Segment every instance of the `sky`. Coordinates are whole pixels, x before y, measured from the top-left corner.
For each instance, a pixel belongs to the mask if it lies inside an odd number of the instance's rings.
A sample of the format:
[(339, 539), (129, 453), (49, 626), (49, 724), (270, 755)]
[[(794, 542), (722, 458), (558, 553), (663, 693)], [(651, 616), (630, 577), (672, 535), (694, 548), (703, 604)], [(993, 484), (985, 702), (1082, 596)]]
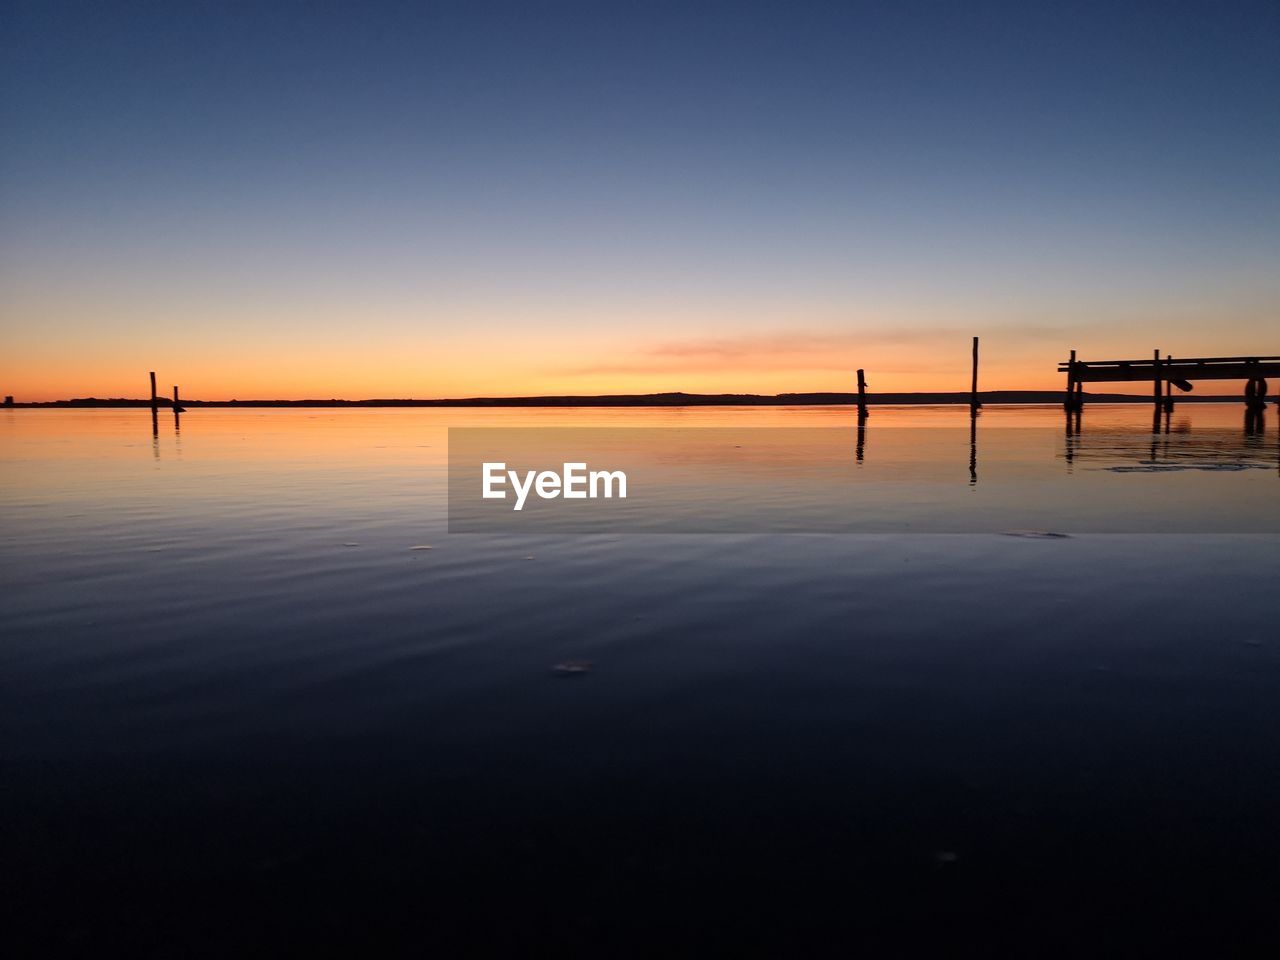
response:
[(982, 336), (984, 389), (1057, 389), (1056, 363), (1075, 347), (1083, 359), (1280, 353), (1280, 3), (784, 2), (580, 3), (68, 2), (8, 0), (0, 19), (0, 392), (21, 400), (146, 395), (148, 369), (189, 397), (212, 399), (849, 390), (860, 366), (875, 390), (967, 390), (970, 336)]

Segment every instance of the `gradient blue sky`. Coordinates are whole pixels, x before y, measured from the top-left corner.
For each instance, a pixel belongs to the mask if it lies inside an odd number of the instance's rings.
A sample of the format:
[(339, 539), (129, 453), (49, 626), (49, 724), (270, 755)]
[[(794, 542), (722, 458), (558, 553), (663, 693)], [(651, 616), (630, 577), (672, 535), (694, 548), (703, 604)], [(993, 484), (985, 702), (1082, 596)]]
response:
[(139, 395), (139, 369), (160, 368), (193, 396), (423, 396), (545, 392), (846, 389), (853, 366), (875, 370), (879, 389), (964, 388), (968, 334), (985, 336), (988, 387), (1056, 386), (1053, 364), (1073, 345), (1086, 354), (1280, 352), (1280, 3), (1258, 3), (208, 3), (8, 3), (3, 10), (3, 150), (0, 154), (0, 390), (31, 400), (72, 395)]

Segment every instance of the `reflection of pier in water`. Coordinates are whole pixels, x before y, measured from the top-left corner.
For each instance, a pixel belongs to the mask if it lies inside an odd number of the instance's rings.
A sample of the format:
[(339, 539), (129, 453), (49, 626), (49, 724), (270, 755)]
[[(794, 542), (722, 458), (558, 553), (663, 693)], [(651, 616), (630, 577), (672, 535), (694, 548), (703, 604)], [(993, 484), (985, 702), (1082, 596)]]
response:
[(1083, 430), (1081, 410), (1067, 409), (1065, 421), (1065, 449), (1063, 455), (1069, 471), (1082, 461), (1089, 468), (1117, 473), (1159, 473), (1185, 471), (1228, 472), (1263, 469), (1280, 471), (1280, 434), (1275, 444), (1268, 444), (1265, 413), (1260, 409), (1246, 409), (1242, 428), (1210, 427), (1193, 429), (1190, 416), (1174, 417), (1169, 409), (1155, 410), (1150, 431), (1109, 427), (1087, 431)]

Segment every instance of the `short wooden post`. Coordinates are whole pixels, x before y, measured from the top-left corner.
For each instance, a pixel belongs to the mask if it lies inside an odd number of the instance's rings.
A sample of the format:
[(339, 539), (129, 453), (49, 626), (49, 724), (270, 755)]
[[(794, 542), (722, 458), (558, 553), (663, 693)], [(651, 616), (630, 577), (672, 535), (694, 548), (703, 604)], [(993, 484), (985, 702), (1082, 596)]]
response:
[(864, 418), (867, 416), (866, 398), (866, 383), (864, 369), (857, 369), (857, 376), (858, 398), (858, 411), (859, 417)]
[(979, 337), (974, 335), (972, 345), (972, 366), (971, 389), (971, 408), (975, 410), (979, 407), (978, 396), (978, 376), (979, 354)]
[(1163, 393), (1160, 353), (1157, 348), (1154, 352), (1154, 402), (1158, 408), (1161, 404)]
[(151, 399), (150, 404), (153, 410), (157, 407), (156, 376), (155, 371), (150, 371), (150, 379)]

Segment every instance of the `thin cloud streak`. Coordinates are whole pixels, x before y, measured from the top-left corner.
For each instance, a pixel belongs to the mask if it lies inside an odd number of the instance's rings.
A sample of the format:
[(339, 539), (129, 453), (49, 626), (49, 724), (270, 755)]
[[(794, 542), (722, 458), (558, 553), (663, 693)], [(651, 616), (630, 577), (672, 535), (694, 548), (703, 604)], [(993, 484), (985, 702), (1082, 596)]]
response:
[[(554, 371), (561, 376), (580, 376), (717, 372), (729, 364), (740, 370), (757, 371), (801, 370), (849, 370), (852, 356), (867, 356), (871, 349), (887, 350), (881, 370), (887, 373), (930, 373), (937, 366), (909, 359), (893, 360), (894, 348), (967, 342), (968, 334), (949, 328), (881, 329), (842, 333), (778, 332), (714, 338), (695, 338), (662, 342), (628, 351), (629, 360), (596, 363)], [(981, 331), (1005, 342), (1037, 342), (1060, 341), (1070, 336), (1066, 327), (998, 327)]]

